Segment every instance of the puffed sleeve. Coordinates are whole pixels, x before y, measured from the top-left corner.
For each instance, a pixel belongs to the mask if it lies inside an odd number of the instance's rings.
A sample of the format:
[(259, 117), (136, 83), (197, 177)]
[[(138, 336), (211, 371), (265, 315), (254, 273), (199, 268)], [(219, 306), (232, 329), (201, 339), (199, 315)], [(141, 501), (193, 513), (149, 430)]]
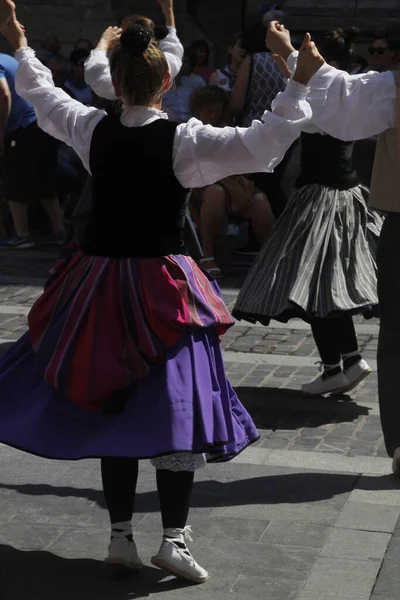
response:
[(34, 106), (39, 126), (47, 133), (73, 147), (76, 152), (81, 159), (85, 167), (89, 172), (89, 161), (91, 140), (95, 128), (101, 119), (107, 114), (103, 111), (92, 107), (88, 107), (73, 99), (60, 88), (55, 87), (50, 70), (46, 67), (36, 58), (35, 53), (31, 48), (22, 48), (16, 52), (16, 58), (19, 63), (15, 79), (16, 91), (21, 97)]
[[(395, 125), (396, 111), (396, 86), (393, 72), (385, 72), (381, 73), (371, 72), (356, 75), (352, 75), (325, 64), (310, 81), (310, 91), (307, 97), (313, 112), (312, 123), (325, 132), (337, 138), (347, 141), (362, 139), (374, 136), (379, 134)], [(293, 52), (288, 61), (290, 69), (294, 72), (296, 67), (298, 52)]]
[(278, 95), (273, 104), (273, 112), (266, 111), (260, 121), (254, 121), (249, 128), (231, 127), (217, 128), (203, 124), (195, 118), (186, 123), (178, 126), (174, 145), (174, 173), (185, 188), (196, 188), (205, 186), (231, 175), (264, 172), (272, 172), (283, 158), (286, 152), (300, 134), (302, 128), (310, 121), (312, 114), (310, 107), (306, 100), (307, 88), (289, 80), (286, 90)]

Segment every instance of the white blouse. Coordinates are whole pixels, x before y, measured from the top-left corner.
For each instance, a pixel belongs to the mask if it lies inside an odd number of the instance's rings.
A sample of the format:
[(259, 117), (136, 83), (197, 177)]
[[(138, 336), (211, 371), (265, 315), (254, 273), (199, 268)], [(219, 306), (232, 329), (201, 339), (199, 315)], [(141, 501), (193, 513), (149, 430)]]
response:
[[(325, 64), (310, 81), (310, 91), (307, 97), (313, 111), (312, 125), (307, 127), (307, 131), (312, 131), (313, 126), (339, 139), (350, 141), (372, 137), (381, 133), (394, 126), (396, 121), (396, 87), (394, 75), (391, 71), (382, 73), (370, 72), (356, 75), (352, 75)], [(288, 61), (290, 69), (294, 72), (297, 62), (298, 52), (293, 52)]]
[[(280, 93), (274, 102), (273, 112), (266, 111), (260, 121), (254, 121), (250, 128), (235, 128), (231, 127), (217, 128), (203, 124), (195, 119), (177, 126), (173, 150), (173, 166), (175, 175), (184, 188), (199, 188), (213, 183), (230, 175), (273, 171), (312, 116), (312, 112), (306, 100), (307, 88), (290, 80), (285, 92)], [(15, 78), (17, 93), (35, 108), (39, 126), (45, 131), (73, 148), (81, 159), (86, 169), (90, 172), (89, 161), (92, 136), (97, 124), (106, 115), (105, 111), (85, 106), (73, 99), (61, 89), (55, 87), (51, 73), (37, 58), (32, 48), (22, 48), (15, 53), (19, 64)], [(167, 118), (164, 113), (147, 107), (125, 107), (120, 121), (123, 125), (129, 127), (143, 126), (158, 118)]]
[[(98, 97), (110, 100), (117, 100), (112, 82), (108, 53), (103, 50), (93, 49), (85, 63), (85, 81), (92, 89)], [(168, 27), (169, 33), (159, 44), (160, 48), (163, 52), (168, 64), (171, 77), (174, 80), (181, 69), (184, 50), (182, 45), (177, 35), (176, 28)]]

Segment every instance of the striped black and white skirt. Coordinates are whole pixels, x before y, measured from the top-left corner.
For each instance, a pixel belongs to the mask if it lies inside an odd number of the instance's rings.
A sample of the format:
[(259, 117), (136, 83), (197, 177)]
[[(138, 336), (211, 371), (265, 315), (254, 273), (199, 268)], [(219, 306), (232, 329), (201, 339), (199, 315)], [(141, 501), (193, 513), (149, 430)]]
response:
[(378, 305), (376, 252), (383, 220), (382, 215), (367, 208), (368, 190), (360, 185), (345, 192), (317, 185), (310, 185), (297, 190), (276, 225), (274, 230), (257, 257), (241, 289), (233, 314), (235, 318), (267, 325), (271, 319), (285, 322), (294, 317), (299, 317), (307, 321), (315, 317), (322, 318), (340, 316), (342, 312), (364, 313), (366, 317), (376, 314)]

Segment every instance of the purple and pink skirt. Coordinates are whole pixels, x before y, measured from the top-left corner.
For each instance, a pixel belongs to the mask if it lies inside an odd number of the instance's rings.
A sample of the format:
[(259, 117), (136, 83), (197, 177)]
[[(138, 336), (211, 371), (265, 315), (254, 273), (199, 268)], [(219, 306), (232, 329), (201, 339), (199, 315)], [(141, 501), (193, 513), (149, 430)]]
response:
[[(29, 313), (29, 331), (0, 359), (0, 442), (49, 458), (76, 459), (112, 456), (151, 458), (178, 452), (206, 453), (212, 460), (229, 460), (258, 439), (258, 433), (250, 417), (226, 379), (219, 338), (233, 323), (216, 282), (200, 269), (191, 258), (181, 255), (144, 259), (114, 259), (89, 256), (72, 247), (53, 269), (44, 291)], [(123, 408), (113, 411), (113, 398), (117, 405), (123, 393)]]

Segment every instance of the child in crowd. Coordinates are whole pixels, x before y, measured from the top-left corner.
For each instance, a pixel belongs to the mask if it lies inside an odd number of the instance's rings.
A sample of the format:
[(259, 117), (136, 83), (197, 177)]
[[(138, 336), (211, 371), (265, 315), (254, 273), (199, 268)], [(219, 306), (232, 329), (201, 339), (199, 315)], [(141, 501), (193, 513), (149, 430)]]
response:
[[(254, 182), (243, 175), (233, 175), (195, 192), (193, 200), (194, 208), (198, 210), (198, 218), (201, 242), (204, 255), (200, 262), (201, 266), (217, 279), (223, 276), (214, 256), (214, 251), (217, 237), (226, 218), (232, 217), (244, 219), (249, 221), (260, 245), (264, 243), (274, 224), (275, 219), (266, 195), (256, 189)], [(190, 108), (191, 114), (205, 125), (211, 125), (215, 127), (223, 127), (229, 119), (229, 94), (221, 88), (216, 86), (206, 86), (194, 91), (190, 99)]]

